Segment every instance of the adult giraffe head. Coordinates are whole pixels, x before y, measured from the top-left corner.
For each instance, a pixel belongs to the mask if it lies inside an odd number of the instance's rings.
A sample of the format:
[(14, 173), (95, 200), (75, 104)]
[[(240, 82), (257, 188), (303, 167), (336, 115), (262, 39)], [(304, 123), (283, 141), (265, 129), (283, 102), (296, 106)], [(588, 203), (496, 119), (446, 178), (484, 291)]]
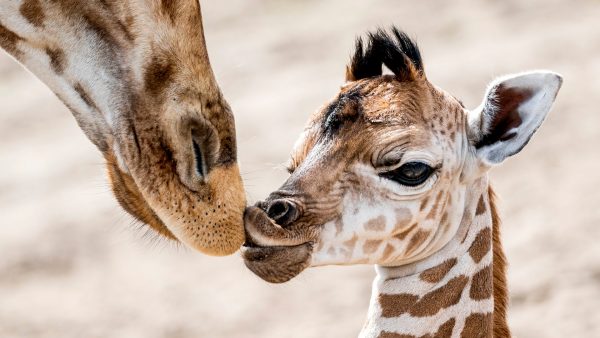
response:
[(206, 254), (225, 255), (236, 251), (244, 240), (242, 219), (245, 197), (236, 157), (236, 139), (233, 115), (218, 86), (210, 65), (206, 48), (198, 0), (17, 0), (0, 2), (0, 46), (46, 83), (70, 109), (82, 130), (104, 155), (115, 196), (125, 210), (164, 236), (178, 240)]

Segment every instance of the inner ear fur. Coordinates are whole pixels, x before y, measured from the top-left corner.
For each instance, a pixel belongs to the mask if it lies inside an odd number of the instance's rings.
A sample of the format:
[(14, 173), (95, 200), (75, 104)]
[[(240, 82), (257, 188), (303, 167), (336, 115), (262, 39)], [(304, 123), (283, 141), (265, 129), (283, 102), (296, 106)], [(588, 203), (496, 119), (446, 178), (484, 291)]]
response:
[(516, 136), (516, 129), (524, 122), (519, 112), (519, 106), (531, 98), (534, 93), (531, 89), (525, 88), (506, 88), (504, 84), (500, 84), (490, 90), (492, 93), (486, 103), (486, 108), (481, 112), (486, 115), (479, 120), (480, 125), (479, 128), (482, 131), (479, 138), (476, 140), (475, 147), (478, 148), (498, 142), (506, 141)]
[(481, 105), (469, 113), (469, 138), (476, 151), (477, 157), (486, 164), (496, 164), (502, 162), (505, 158), (517, 153), (525, 146), (544, 120), (552, 105), (562, 83), (562, 77), (555, 73), (547, 71), (537, 71), (506, 76), (492, 82), (488, 89)]

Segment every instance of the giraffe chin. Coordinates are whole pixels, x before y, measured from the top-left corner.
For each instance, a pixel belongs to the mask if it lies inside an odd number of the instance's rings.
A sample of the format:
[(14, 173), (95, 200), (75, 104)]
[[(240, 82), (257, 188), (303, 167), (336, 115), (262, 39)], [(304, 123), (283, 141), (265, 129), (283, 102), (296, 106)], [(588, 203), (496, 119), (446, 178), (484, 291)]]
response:
[(310, 241), (296, 246), (272, 246), (268, 247), (248, 246), (242, 248), (242, 255), (246, 266), (255, 274), (264, 280), (271, 283), (283, 283), (288, 281), (298, 275), (310, 265), (313, 245)]

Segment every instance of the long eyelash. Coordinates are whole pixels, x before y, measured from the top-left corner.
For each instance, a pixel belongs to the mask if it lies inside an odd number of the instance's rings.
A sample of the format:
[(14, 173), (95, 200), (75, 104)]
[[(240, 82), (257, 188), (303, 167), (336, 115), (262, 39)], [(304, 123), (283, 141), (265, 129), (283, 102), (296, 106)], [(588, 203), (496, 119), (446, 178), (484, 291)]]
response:
[(426, 181), (421, 184), (422, 185), (412, 187), (408, 186), (403, 186), (403, 189), (411, 191), (417, 191), (421, 189), (434, 179), (438, 180), (437, 179), (438, 173), (437, 171), (434, 171)]
[(288, 173), (291, 174), (294, 172), (297, 166), (294, 160), (288, 160), (284, 165), (285, 168)]
[[(377, 169), (380, 173), (384, 173), (392, 171), (397, 169), (401, 167), (404, 163), (400, 163), (402, 164), (395, 164), (397, 165), (381, 168)], [(433, 167), (431, 167), (432, 171), (433, 172), (431, 173), (440, 171), (442, 167), (442, 163), (438, 163), (440, 164), (437, 164)]]

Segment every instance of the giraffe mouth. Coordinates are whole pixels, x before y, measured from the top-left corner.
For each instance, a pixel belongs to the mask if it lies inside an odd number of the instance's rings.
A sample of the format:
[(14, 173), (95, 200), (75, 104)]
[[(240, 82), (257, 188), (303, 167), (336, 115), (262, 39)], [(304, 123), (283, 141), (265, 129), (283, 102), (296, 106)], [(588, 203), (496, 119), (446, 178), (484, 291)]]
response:
[(273, 283), (283, 283), (288, 281), (298, 275), (310, 265), (312, 246), (311, 242), (291, 247), (246, 247), (242, 248), (242, 254), (246, 267), (259, 277), (268, 282)]
[(308, 240), (307, 236), (283, 229), (269, 218), (263, 210), (257, 207), (248, 207), (245, 212), (244, 221), (247, 235), (246, 242), (241, 250), (245, 265), (254, 273), (265, 281), (272, 283), (284, 283), (298, 275), (310, 265), (313, 247), (313, 242)]

